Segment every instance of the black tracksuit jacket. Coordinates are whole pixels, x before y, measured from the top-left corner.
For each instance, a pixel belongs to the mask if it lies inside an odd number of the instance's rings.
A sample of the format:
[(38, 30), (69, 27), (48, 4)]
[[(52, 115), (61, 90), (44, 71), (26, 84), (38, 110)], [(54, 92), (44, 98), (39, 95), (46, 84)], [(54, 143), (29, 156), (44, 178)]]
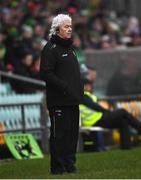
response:
[(56, 35), (54, 35), (47, 43), (43, 49), (41, 55), (40, 71), (41, 79), (45, 81), (46, 82), (47, 98), (47, 105), (48, 107), (61, 106), (73, 105), (77, 105), (81, 102), (83, 95), (83, 86), (80, 73), (79, 65), (74, 51), (72, 47), (72, 42), (69, 38), (69, 40), (65, 40)]

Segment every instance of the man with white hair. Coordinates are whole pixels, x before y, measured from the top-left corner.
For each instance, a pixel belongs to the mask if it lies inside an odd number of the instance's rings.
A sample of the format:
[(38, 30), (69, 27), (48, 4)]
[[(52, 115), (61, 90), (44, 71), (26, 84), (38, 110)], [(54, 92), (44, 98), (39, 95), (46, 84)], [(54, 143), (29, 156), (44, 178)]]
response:
[(61, 174), (66, 172), (71, 173), (76, 172), (75, 161), (75, 156), (77, 144), (78, 137), (79, 123), (79, 105), (82, 99), (83, 93), (83, 88), (78, 61), (74, 51), (72, 47), (72, 38), (71, 40), (72, 32), (72, 20), (70, 16), (64, 14), (60, 14), (53, 18), (49, 36), (49, 40), (43, 49), (41, 57), (40, 71), (41, 77), (46, 82), (47, 98), (47, 104), (51, 121), (50, 136), (50, 142), (51, 164), (51, 174)]

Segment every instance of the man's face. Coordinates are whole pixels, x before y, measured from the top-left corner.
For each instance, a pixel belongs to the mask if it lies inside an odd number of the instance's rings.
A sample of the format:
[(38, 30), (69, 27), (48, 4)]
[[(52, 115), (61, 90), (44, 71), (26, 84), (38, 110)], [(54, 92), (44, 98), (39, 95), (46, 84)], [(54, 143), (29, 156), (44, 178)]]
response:
[(61, 26), (59, 27), (59, 31), (57, 33), (58, 36), (64, 39), (68, 39), (71, 38), (72, 32), (72, 24), (70, 20), (65, 20)]

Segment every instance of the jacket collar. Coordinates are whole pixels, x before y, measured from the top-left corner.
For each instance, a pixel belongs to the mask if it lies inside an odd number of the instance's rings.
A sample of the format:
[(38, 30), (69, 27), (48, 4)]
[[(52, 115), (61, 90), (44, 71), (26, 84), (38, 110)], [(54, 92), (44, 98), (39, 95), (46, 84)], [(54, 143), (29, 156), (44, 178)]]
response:
[(53, 35), (51, 38), (51, 42), (52, 42), (59, 45), (66, 47), (70, 47), (72, 44), (73, 43), (72, 38), (68, 39), (67, 40), (60, 37), (56, 35)]

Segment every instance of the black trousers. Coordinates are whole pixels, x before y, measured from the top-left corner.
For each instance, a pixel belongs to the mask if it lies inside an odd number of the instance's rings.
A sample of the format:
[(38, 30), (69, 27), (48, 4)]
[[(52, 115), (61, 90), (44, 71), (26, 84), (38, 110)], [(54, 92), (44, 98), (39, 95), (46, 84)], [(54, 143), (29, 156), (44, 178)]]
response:
[(50, 138), (50, 143), (51, 163), (51, 172), (55, 173), (68, 171), (72, 169), (70, 168), (73, 168), (76, 160), (75, 154), (76, 154), (77, 143), (78, 139), (79, 123), (79, 106), (57, 106), (59, 107), (54, 107), (49, 109), (50, 119), (51, 119)]
[(102, 119), (95, 124), (96, 126), (100, 126), (106, 128), (115, 128), (119, 129), (120, 135), (121, 148), (126, 149), (131, 147), (131, 142), (130, 131), (129, 126), (131, 126), (136, 129), (140, 134), (141, 132), (141, 122), (136, 119), (129, 113), (125, 110), (123, 109), (119, 109), (112, 112), (107, 112), (103, 115)]

